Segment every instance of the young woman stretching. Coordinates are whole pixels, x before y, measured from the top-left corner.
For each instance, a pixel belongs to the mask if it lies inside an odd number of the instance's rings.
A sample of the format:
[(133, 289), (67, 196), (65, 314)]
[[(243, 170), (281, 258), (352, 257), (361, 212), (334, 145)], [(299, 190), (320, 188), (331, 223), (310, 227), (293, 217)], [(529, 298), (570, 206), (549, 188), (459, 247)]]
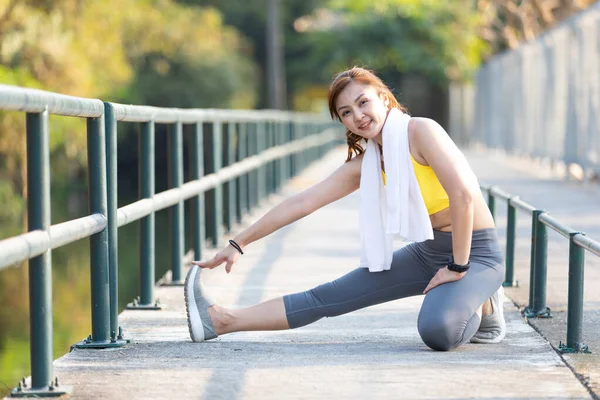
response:
[[(479, 190), (478, 182), (465, 158), (440, 125), (428, 118), (410, 118), (385, 84), (370, 71), (356, 67), (338, 74), (330, 86), (329, 105), (332, 118), (338, 119), (347, 128), (348, 158), (331, 176), (310, 188), (284, 201), (238, 235), (212, 259), (204, 262), (195, 261), (187, 274), (184, 290), (190, 334), (193, 341), (198, 342), (236, 331), (289, 329), (304, 326), (325, 317), (335, 316), (380, 303), (426, 293), (418, 319), (418, 331), (425, 344), (434, 350), (447, 351), (467, 342), (496, 343), (503, 339), (506, 329), (503, 314), (503, 293), (501, 284), (504, 276), (503, 256), (498, 242), (492, 217)], [(408, 148), (406, 157), (416, 180), (421, 204), (432, 240), (413, 242), (390, 254), (386, 267), (376, 269), (358, 268), (336, 280), (307, 291), (276, 298), (248, 308), (227, 309), (214, 304), (203, 289), (200, 279), (200, 268), (213, 268), (224, 264), (228, 273), (245, 246), (359, 189), (378, 187), (379, 183), (360, 179), (366, 152), (362, 145), (377, 146), (369, 155), (381, 151), (374, 166), (384, 184), (386, 179), (384, 154), (388, 155), (390, 169), (398, 152), (384, 147), (382, 131), (389, 132), (391, 114), (407, 119)], [(379, 204), (367, 204), (367, 208), (379, 211)], [(391, 186), (391, 171), (387, 170), (388, 182)], [(400, 175), (407, 179), (407, 171), (400, 171)], [(381, 249), (380, 243), (367, 243)]]

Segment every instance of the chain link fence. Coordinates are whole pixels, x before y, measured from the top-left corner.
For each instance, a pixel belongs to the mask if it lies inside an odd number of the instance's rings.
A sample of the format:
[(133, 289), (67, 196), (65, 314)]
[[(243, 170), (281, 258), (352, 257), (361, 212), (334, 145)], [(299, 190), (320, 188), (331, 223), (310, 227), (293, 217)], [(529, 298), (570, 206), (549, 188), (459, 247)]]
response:
[(489, 149), (500, 149), (510, 154), (523, 155), (569, 164), (577, 164), (582, 168), (584, 179), (600, 175), (600, 1), (586, 10), (566, 20), (534, 41), (498, 55), (487, 62), (478, 70), (473, 84), (452, 84), (450, 88), (450, 133), (456, 142), (464, 146), (483, 146)]

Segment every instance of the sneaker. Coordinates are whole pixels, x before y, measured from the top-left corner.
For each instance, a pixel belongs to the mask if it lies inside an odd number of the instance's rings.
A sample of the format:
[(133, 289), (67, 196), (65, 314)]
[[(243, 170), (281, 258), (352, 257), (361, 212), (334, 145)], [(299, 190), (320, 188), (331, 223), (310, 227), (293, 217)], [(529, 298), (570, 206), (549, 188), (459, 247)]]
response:
[(484, 343), (488, 344), (501, 342), (505, 336), (506, 332), (506, 325), (503, 313), (504, 293), (503, 288), (501, 285), (498, 290), (494, 293), (490, 299), (492, 309), (492, 313), (487, 315), (482, 316), (480, 325), (478, 330), (470, 340), (473, 343)]
[(193, 265), (189, 270), (187, 274), (184, 286), (184, 294), (186, 307), (188, 326), (191, 338), (193, 342), (200, 342), (218, 337), (215, 332), (208, 312), (208, 308), (215, 304), (210, 297), (207, 296), (200, 279), (201, 271), (200, 267)]

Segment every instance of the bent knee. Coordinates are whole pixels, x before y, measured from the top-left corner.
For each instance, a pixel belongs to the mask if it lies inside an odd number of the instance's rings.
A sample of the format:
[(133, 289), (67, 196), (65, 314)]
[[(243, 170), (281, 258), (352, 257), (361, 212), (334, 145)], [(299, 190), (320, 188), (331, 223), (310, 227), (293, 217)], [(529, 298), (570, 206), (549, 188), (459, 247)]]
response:
[(447, 351), (457, 347), (460, 343), (460, 338), (462, 337), (462, 333), (456, 323), (450, 321), (442, 316), (433, 316), (431, 315), (426, 317), (420, 316), (418, 323), (418, 331), (424, 343), (433, 350), (440, 351)]

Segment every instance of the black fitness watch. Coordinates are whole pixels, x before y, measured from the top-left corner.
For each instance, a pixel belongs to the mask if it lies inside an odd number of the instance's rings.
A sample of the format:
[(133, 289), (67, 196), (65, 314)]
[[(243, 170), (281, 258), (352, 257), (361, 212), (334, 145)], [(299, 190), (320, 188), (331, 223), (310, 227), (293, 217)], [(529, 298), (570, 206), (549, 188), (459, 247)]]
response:
[(463, 265), (457, 264), (455, 264), (453, 258), (451, 258), (448, 265), (448, 270), (460, 273), (466, 272), (470, 267), (470, 261)]

